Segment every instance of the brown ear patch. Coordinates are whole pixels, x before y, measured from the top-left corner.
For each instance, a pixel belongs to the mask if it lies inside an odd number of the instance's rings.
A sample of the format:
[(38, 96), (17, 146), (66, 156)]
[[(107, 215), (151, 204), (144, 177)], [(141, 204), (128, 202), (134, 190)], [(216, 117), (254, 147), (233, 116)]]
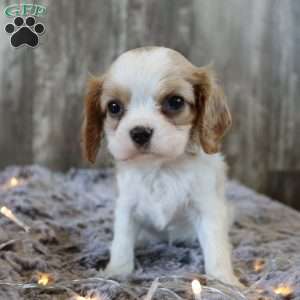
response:
[(100, 102), (100, 98), (102, 90), (103, 79), (91, 79), (88, 83), (88, 90), (84, 100), (84, 120), (81, 133), (81, 141), (83, 153), (85, 158), (90, 162), (94, 163), (100, 146), (102, 135), (104, 114), (101, 110)]
[(220, 146), (222, 138), (230, 127), (232, 122), (231, 117), (224, 94), (221, 88), (217, 85), (214, 73), (210, 69), (200, 68), (194, 73), (195, 83), (194, 85), (197, 102), (197, 107), (198, 115), (195, 126), (195, 135), (197, 133), (204, 151), (209, 154), (220, 152)]

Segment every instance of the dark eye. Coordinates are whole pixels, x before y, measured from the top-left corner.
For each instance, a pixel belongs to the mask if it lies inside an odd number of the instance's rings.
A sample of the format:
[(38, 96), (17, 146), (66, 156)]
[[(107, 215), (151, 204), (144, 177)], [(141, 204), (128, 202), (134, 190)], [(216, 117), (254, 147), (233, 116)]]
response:
[(119, 117), (123, 114), (124, 110), (123, 104), (119, 101), (117, 100), (113, 100), (108, 103), (107, 108), (109, 112), (112, 117)]
[(169, 97), (164, 100), (162, 106), (163, 112), (172, 114), (180, 112), (184, 107), (185, 103), (185, 100), (180, 96), (175, 95)]

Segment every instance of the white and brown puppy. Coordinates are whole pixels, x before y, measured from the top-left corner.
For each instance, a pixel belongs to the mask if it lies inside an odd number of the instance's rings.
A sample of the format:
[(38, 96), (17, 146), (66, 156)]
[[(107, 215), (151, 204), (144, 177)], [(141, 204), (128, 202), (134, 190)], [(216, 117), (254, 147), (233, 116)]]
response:
[(85, 120), (83, 125), (82, 140), (85, 154), (89, 161), (94, 163), (104, 131), (107, 137), (108, 147), (116, 162), (119, 196), (116, 202), (114, 229), (110, 261), (105, 271), (108, 275), (125, 275), (134, 271), (134, 248), (136, 240), (150, 235), (171, 240), (182, 240), (198, 238), (204, 253), (206, 273), (226, 283), (239, 284), (233, 272), (231, 258), (231, 249), (228, 237), (230, 223), (226, 201), (224, 195), (224, 186), (226, 166), (219, 152), (221, 139), (231, 124), (231, 117), (222, 92), (217, 84), (213, 74), (210, 69), (196, 67), (176, 51), (161, 47), (148, 47), (129, 51), (121, 55), (101, 78), (91, 80), (85, 102)]

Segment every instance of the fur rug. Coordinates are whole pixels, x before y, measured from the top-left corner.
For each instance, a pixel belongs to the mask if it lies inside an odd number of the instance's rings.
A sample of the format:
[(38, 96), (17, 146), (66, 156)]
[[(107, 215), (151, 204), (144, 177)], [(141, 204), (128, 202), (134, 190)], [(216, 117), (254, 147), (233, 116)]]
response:
[[(231, 232), (231, 238), (233, 246), (233, 260), (236, 273), (246, 287), (240, 290), (226, 286), (204, 275), (202, 252), (197, 242), (188, 245), (183, 243), (170, 245), (162, 243), (151, 243), (145, 247), (136, 250), (136, 271), (130, 278), (107, 280), (99, 278), (98, 270), (104, 267), (108, 260), (108, 250), (112, 235), (113, 201), (116, 196), (116, 189), (113, 170), (71, 170), (66, 174), (55, 173), (37, 166), (10, 167), (0, 173), (0, 207), (5, 206), (12, 210), (18, 218), (31, 228), (28, 233), (4, 216), (0, 215), (0, 300), (39, 299), (111, 300), (116, 299), (194, 299), (191, 289), (191, 281), (196, 277), (202, 284), (202, 299), (300, 299), (300, 214), (293, 210), (254, 192), (236, 182), (228, 182), (227, 197), (236, 206), (236, 219)], [(45, 272), (49, 282), (45, 286), (36, 283), (42, 277)], [(17, 180), (11, 180), (14, 176)]]

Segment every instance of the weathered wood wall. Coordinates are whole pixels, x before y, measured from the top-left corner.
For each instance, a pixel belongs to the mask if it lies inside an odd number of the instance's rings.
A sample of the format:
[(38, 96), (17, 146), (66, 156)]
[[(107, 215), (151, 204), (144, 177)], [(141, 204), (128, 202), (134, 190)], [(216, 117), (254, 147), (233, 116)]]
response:
[[(294, 0), (211, 0), (88, 0), (62, 0), (56, 1), (44, 0), (39, 2), (48, 5), (48, 16), (39, 20), (46, 24), (47, 33), (43, 36), (40, 46), (33, 50), (28, 48), (12, 49), (7, 35), (2, 29), (9, 20), (2, 13), (0, 22), (0, 167), (12, 164), (25, 164), (34, 162), (62, 170), (82, 165), (78, 136), (82, 111), (82, 98), (88, 73), (96, 74), (104, 71), (114, 58), (125, 50), (145, 45), (162, 45), (179, 50), (196, 64), (201, 65), (213, 62), (225, 87), (233, 114), (234, 126), (225, 143), (225, 152), (230, 163), (232, 175), (251, 186), (268, 192), (283, 171), (299, 176), (300, 168), (300, 58), (300, 1)], [(2, 1), (3, 8), (14, 1)], [(102, 154), (102, 164), (108, 158)]]

